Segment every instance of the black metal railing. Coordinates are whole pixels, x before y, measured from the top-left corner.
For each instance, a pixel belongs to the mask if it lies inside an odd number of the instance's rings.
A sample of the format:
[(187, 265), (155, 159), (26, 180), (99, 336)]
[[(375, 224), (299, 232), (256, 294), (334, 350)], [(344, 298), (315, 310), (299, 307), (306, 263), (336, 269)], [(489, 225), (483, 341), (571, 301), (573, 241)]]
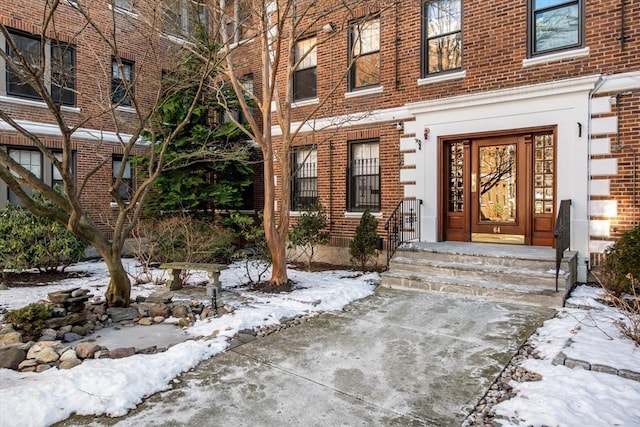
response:
[(422, 199), (402, 199), (399, 203), (386, 222), (384, 227), (387, 233), (386, 245), (387, 261), (387, 269), (390, 260), (398, 247), (403, 243), (414, 240), (419, 239), (420, 235), (420, 211), (422, 203)]
[(558, 283), (560, 268), (563, 257), (565, 251), (570, 248), (570, 222), (571, 216), (570, 212), (571, 200), (561, 200), (554, 231), (556, 254), (556, 292), (558, 292)]
[(373, 212), (380, 211), (381, 196), (380, 192), (381, 180), (379, 160), (376, 158), (368, 158), (366, 159), (354, 159), (347, 168), (347, 184), (348, 188), (347, 207), (349, 211), (353, 211), (362, 212), (368, 209)]

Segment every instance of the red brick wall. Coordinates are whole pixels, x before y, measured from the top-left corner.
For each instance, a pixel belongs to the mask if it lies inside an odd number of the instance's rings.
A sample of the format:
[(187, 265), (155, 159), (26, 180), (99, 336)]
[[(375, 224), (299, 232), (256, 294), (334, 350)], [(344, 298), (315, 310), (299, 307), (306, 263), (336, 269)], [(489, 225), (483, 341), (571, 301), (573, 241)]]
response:
[[(463, 70), (467, 71), (465, 78), (419, 86), (416, 81), (421, 78), (421, 2), (398, 2), (398, 6), (379, 9), (381, 25), (381, 93), (345, 98), (348, 89), (345, 75), (348, 64), (348, 21), (367, 14), (362, 8), (321, 17), (309, 28), (309, 34), (316, 33), (318, 40), (317, 55), (318, 97), (323, 104), (315, 117), (327, 117), (401, 106), (406, 103), (502, 89), (591, 75), (617, 73), (638, 70), (640, 65), (639, 37), (640, 3), (627, 3), (624, 27), (629, 38), (623, 47), (620, 41), (621, 27), (620, 2), (611, 0), (599, 1), (585, 1), (585, 23), (584, 46), (589, 48), (589, 55), (523, 67), (523, 62), (527, 57), (527, 1), (498, 0), (494, 1), (463, 1)], [(346, 198), (345, 174), (349, 131), (314, 132), (313, 137), (302, 136), (294, 145), (306, 145), (310, 141), (318, 143), (319, 185), (320, 202), (330, 211), (332, 235), (348, 241), (359, 219), (344, 217)], [(354, 128), (379, 134), (381, 151), (383, 223), (402, 196), (398, 174), (402, 167), (398, 149), (399, 133), (390, 122)], [(611, 178), (611, 198), (618, 200), (619, 215), (612, 227), (612, 236), (632, 225), (633, 213), (640, 205), (633, 206), (630, 188), (632, 172), (632, 150), (615, 150), (609, 155), (619, 160), (619, 174)], [(638, 148), (638, 101), (636, 95), (623, 99), (620, 140), (623, 145)], [(318, 104), (293, 108), (293, 120), (304, 120)], [(330, 35), (319, 30), (328, 21), (336, 24), (337, 32)], [(288, 84), (286, 75), (280, 74), (279, 82), (283, 87)], [(336, 84), (338, 88), (333, 96), (328, 95)], [(337, 2), (318, 2), (319, 8), (325, 3), (335, 4)]]

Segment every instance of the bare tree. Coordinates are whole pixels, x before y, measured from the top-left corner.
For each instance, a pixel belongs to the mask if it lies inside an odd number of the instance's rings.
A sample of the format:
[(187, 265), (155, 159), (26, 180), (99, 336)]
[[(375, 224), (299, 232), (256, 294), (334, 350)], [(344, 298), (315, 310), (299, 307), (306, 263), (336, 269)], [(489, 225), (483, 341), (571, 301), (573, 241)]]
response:
[[(125, 241), (135, 226), (154, 181), (162, 171), (171, 166), (165, 163), (165, 153), (174, 138), (189, 121), (203, 89), (215, 73), (219, 60), (214, 46), (208, 44), (205, 37), (178, 44), (166, 35), (166, 24), (170, 18), (165, 3), (159, 0), (140, 2), (135, 18), (125, 11), (100, 3), (47, 0), (32, 15), (43, 17), (32, 25), (40, 31), (29, 39), (39, 46), (37, 50), (27, 51), (17, 41), (16, 32), (1, 23), (0, 30), (8, 46), (7, 51), (0, 50), (0, 57), (7, 65), (15, 84), (21, 85), (46, 105), (47, 122), (55, 124), (59, 134), (55, 152), (45, 137), (24, 124), (24, 117), (9, 107), (0, 106), (0, 118), (20, 134), (28, 139), (54, 167), (62, 182), (60, 189), (54, 188), (4, 150), (0, 150), (0, 177), (23, 206), (38, 216), (51, 218), (93, 245), (107, 264), (110, 280), (105, 296), (110, 306), (128, 306), (130, 299), (130, 281), (121, 261), (121, 254)], [(157, 122), (157, 114), (167, 96), (180, 90), (185, 82), (198, 88), (186, 115), (169, 127)], [(92, 202), (84, 196), (90, 187), (94, 191), (96, 181), (101, 181), (112, 202), (115, 213), (109, 221), (110, 230), (104, 230), (90, 214)], [(88, 172), (81, 175), (75, 171), (73, 157), (76, 135), (90, 128), (96, 137), (96, 154)], [(105, 170), (110, 170), (112, 158), (99, 149), (109, 144), (100, 136), (109, 131), (118, 137), (114, 144), (121, 156), (118, 167), (114, 167), (112, 182), (104, 182)], [(66, 61), (65, 48), (77, 44), (83, 50), (85, 69), (76, 71), (74, 61)], [(192, 34), (206, 34), (205, 21), (196, 13), (196, 20), (183, 21), (182, 27)], [(130, 169), (137, 156), (148, 158), (135, 186), (130, 186)], [(65, 109), (61, 100), (65, 94), (84, 99), (81, 111)], [(123, 56), (125, 50), (136, 48), (136, 74), (132, 76), (132, 71)], [(200, 59), (199, 67), (187, 69), (182, 66), (184, 57), (195, 52)], [(30, 196), (33, 191), (42, 194), (45, 203), (39, 203)], [(73, 79), (82, 79), (83, 85), (72, 85)], [(176, 79), (162, 79), (168, 74), (180, 76)], [(204, 148), (201, 155), (211, 155), (211, 151)]]
[[(288, 282), (286, 267), (286, 244), (290, 218), (290, 189), (295, 166), (291, 164), (291, 153), (297, 139), (310, 130), (337, 129), (346, 122), (362, 119), (367, 113), (337, 119), (320, 127), (315, 119), (327, 106), (337, 90), (344, 90), (344, 84), (353, 66), (358, 63), (365, 78), (370, 79), (372, 68), (380, 67), (376, 59), (355, 50), (345, 70), (333, 76), (329, 89), (318, 95), (318, 102), (301, 118), (295, 116), (292, 107), (294, 100), (294, 75), (308, 56), (314, 54), (316, 47), (338, 37), (345, 37), (349, 28), (365, 25), (371, 18), (380, 14), (395, 2), (345, 0), (341, 1), (249, 0), (219, 1), (220, 28), (227, 28), (221, 34), (225, 63), (226, 83), (230, 84), (237, 95), (240, 107), (248, 121), (247, 136), (256, 142), (261, 150), (264, 168), (264, 221), (265, 235), (273, 263), (270, 285), (282, 286)], [(244, 46), (251, 47), (252, 59), (259, 63), (260, 92), (253, 94), (243, 82), (241, 71), (247, 67), (247, 55), (242, 54)], [(355, 31), (349, 42), (354, 46), (360, 46), (362, 31)], [(308, 39), (312, 37), (301, 52), (298, 42)], [(274, 126), (280, 131), (274, 136)]]

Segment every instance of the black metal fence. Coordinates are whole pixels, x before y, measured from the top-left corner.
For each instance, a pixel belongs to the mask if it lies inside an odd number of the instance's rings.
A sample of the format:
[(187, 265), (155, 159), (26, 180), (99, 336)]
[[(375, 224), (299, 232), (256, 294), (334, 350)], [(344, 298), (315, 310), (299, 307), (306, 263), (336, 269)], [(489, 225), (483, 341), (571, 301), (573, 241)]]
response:
[(402, 199), (399, 203), (388, 219), (385, 224), (385, 229), (387, 233), (386, 245), (387, 259), (387, 269), (390, 260), (398, 247), (403, 243), (410, 241), (419, 239), (420, 235), (420, 223), (422, 199)]

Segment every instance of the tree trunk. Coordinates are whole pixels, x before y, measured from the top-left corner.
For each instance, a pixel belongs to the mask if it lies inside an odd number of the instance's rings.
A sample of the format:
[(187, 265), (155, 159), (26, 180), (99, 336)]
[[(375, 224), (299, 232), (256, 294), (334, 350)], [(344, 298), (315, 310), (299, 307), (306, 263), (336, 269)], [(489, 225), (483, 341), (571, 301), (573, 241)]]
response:
[(269, 282), (271, 286), (281, 286), (287, 284), (288, 280), (287, 271), (286, 242), (280, 242), (281, 238), (279, 234), (274, 234), (273, 243), (269, 245), (272, 258), (272, 275)]
[(116, 255), (113, 251), (108, 256), (102, 255), (109, 271), (110, 279), (105, 296), (108, 307), (125, 307), (129, 306), (130, 301), (131, 283), (128, 275), (123, 266), (119, 250)]

